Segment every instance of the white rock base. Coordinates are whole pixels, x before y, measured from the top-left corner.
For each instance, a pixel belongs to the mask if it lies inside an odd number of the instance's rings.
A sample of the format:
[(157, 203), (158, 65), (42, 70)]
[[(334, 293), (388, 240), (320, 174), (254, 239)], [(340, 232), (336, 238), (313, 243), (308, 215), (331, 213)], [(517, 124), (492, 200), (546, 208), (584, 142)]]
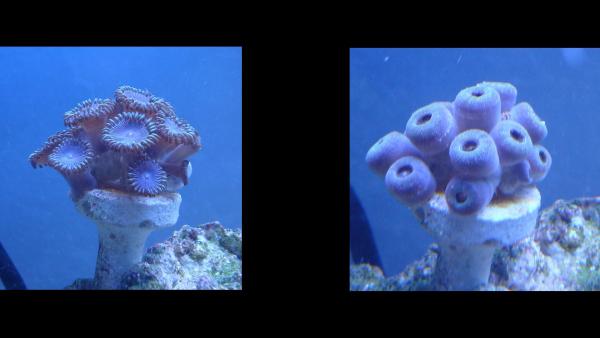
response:
[(87, 192), (77, 203), (77, 208), (85, 215), (91, 218), (97, 225), (99, 233), (99, 248), (94, 280), (97, 288), (102, 289), (119, 289), (122, 275), (135, 264), (140, 262), (144, 251), (144, 245), (149, 234), (159, 228), (173, 226), (177, 221), (182, 197), (177, 193), (165, 193), (151, 197), (132, 195), (110, 190), (95, 189)]
[(525, 187), (510, 198), (498, 199), (476, 214), (467, 216), (460, 215), (450, 212), (443, 193), (438, 193), (426, 204), (415, 208), (415, 214), (421, 219), (422, 224), (440, 245), (440, 257), (436, 265), (435, 277), (437, 290), (472, 290), (488, 283), (492, 259), (495, 249), (503, 246), (512, 244), (532, 234), (536, 225), (541, 199), (539, 191), (534, 187)]
[(440, 254), (436, 266), (436, 270), (434, 275), (436, 288), (440, 290), (459, 291), (472, 290), (482, 285), (487, 284), (490, 274), (492, 259), (497, 246), (493, 245), (461, 246), (457, 246), (449, 244), (444, 245), (440, 244)]

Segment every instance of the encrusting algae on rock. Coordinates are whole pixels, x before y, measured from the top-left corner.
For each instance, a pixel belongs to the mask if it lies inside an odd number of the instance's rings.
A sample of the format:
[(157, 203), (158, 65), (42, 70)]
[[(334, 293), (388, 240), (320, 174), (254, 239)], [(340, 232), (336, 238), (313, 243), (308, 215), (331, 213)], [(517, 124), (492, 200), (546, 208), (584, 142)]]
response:
[[(570, 201), (559, 200), (542, 212), (533, 234), (511, 245), (503, 247), (496, 251), (492, 260), (490, 276), (487, 284), (479, 286), (476, 290), (495, 291), (600, 291), (600, 197), (574, 199)], [(420, 291), (436, 289), (434, 275), (440, 252), (438, 244), (432, 244), (424, 256), (411, 264), (396, 276), (385, 277), (379, 268), (365, 264), (351, 266), (351, 291)]]
[[(165, 241), (154, 245), (147, 250), (140, 263), (136, 264), (123, 274), (119, 289), (138, 290), (237, 290), (241, 289), (242, 279), (242, 235), (239, 229), (234, 230), (226, 229), (218, 221), (197, 226), (185, 225)], [(67, 289), (94, 289), (92, 280), (78, 280)]]

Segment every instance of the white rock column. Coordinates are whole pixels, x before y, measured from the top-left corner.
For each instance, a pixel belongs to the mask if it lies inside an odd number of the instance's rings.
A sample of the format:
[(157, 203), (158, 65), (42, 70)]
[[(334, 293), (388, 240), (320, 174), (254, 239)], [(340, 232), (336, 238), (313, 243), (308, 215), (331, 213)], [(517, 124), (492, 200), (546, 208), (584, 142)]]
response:
[(96, 287), (100, 289), (119, 289), (122, 275), (134, 265), (140, 261), (144, 252), (144, 245), (149, 234), (159, 228), (172, 226), (177, 222), (181, 200), (181, 195), (177, 193), (164, 193), (152, 197), (133, 195), (111, 190), (96, 189), (87, 192), (76, 204), (78, 209), (96, 223), (99, 231), (99, 248), (94, 280)]
[(442, 290), (473, 290), (488, 283), (493, 255), (496, 249), (502, 246), (510, 245), (532, 234), (535, 228), (541, 201), (541, 196), (537, 188), (532, 186), (524, 188), (511, 197), (495, 200), (478, 213), (468, 216), (459, 215), (451, 212), (442, 193), (436, 193), (430, 201), (414, 210), (416, 215), (421, 218), (422, 224), (440, 245), (440, 255), (436, 264), (435, 279), (436, 288)]

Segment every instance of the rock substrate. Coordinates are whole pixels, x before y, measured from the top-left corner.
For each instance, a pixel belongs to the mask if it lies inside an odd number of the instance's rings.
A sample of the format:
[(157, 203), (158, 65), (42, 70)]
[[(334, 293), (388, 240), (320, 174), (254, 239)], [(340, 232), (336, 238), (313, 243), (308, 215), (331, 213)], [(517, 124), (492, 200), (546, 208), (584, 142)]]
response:
[[(218, 221), (197, 226), (185, 225), (168, 239), (149, 248), (144, 255), (141, 261), (122, 276), (121, 289), (136, 290), (231, 290), (241, 289), (242, 279), (242, 236), (240, 230), (233, 230), (225, 229)], [(66, 289), (94, 289), (94, 281), (87, 279), (79, 279)]]
[[(497, 291), (569, 291), (600, 290), (600, 197), (578, 198), (570, 201), (559, 200), (542, 212), (533, 235), (514, 244), (497, 250), (493, 258), (489, 283), (478, 290)], [(423, 257), (411, 264), (401, 273), (395, 276), (385, 277), (379, 268), (364, 264), (351, 266), (351, 291), (397, 291), (436, 290), (433, 277), (439, 255), (439, 248), (437, 244), (432, 244)]]

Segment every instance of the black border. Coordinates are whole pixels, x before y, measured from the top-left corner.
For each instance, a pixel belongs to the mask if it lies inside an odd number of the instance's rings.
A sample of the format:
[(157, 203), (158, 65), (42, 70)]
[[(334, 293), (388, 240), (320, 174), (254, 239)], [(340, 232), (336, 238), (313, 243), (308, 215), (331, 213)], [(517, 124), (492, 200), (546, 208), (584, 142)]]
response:
[[(359, 315), (386, 315), (378, 310), (391, 307), (396, 315), (401, 311), (436, 311), (430, 308), (432, 303), (465, 304), (477, 310), (492, 303), (514, 308), (514, 300), (525, 300), (543, 306), (557, 299), (567, 300), (574, 295), (568, 292), (551, 293), (349, 292), (349, 212), (348, 208), (349, 172), (349, 48), (354, 47), (406, 47), (557, 46), (588, 46), (600, 40), (600, 34), (586, 33), (578, 35), (548, 32), (524, 33), (517, 37), (498, 32), (453, 30), (404, 33), (398, 31), (322, 32), (283, 32), (281, 37), (271, 31), (251, 32), (206, 30), (201, 32), (196, 29), (165, 32), (83, 32), (3, 33), (1, 44), (17, 46), (34, 45), (59, 46), (91, 45), (98, 46), (242, 46), (243, 172), (242, 176), (243, 282), (241, 291), (1, 291), (0, 301), (26, 309), (46, 303), (50, 309), (56, 306), (78, 306), (151, 305), (159, 303), (170, 309), (184, 305), (221, 313), (252, 311), (255, 305), (271, 305), (277, 310), (303, 303), (320, 312), (324, 303), (357, 310)], [(382, 308), (374, 308), (373, 303), (381, 304)]]

